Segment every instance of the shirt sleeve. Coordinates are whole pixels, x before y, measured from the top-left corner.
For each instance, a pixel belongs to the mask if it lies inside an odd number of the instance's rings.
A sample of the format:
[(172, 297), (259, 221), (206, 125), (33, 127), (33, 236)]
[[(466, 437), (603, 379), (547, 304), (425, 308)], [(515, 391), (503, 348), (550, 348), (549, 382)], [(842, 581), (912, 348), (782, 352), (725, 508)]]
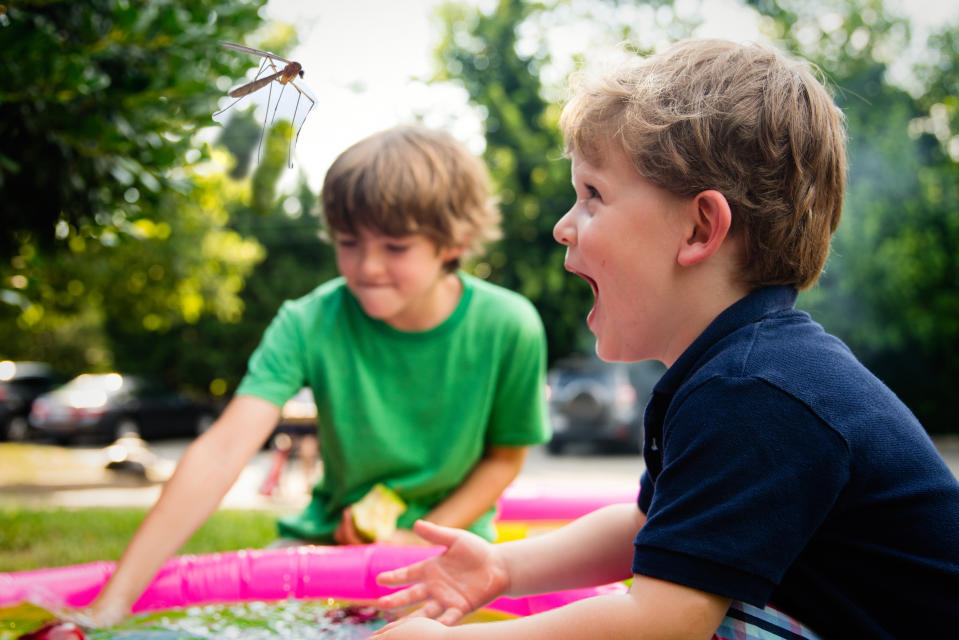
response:
[(546, 364), (546, 337), (542, 322), (533, 305), (526, 303), (515, 316), (515, 330), (509, 339), (503, 341), (503, 352), (499, 354), (502, 363), (496, 387), (487, 435), (487, 442), (494, 445), (519, 446), (538, 444), (547, 441), (550, 436), (545, 390)]
[(844, 439), (793, 397), (757, 378), (715, 378), (696, 389), (667, 415), (663, 435), (663, 468), (651, 487), (644, 483), (641, 502), (647, 500), (647, 521), (636, 537), (633, 572), (662, 579), (762, 606), (832, 508), (848, 478), (848, 451)]
[(281, 307), (279, 311), (265, 331), (260, 343), (249, 359), (247, 371), (236, 391), (236, 395), (250, 395), (262, 398), (280, 407), (303, 387), (307, 380), (303, 355), (307, 350), (297, 322), (292, 301), (287, 301)]

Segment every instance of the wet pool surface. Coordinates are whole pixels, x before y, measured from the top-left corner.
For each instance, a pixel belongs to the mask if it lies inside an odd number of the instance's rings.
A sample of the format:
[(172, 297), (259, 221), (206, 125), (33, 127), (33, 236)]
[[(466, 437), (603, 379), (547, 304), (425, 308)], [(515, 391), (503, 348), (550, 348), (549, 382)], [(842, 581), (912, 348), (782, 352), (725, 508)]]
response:
[[(365, 603), (354, 603), (332, 600), (286, 600), (278, 602), (257, 601), (240, 603), (205, 605), (147, 613), (129, 617), (123, 623), (111, 628), (71, 632), (68, 628), (50, 628), (50, 633), (38, 632), (55, 616), (47, 610), (28, 604), (0, 609), (0, 640), (16, 640), (26, 634), (33, 640), (176, 640), (362, 640), (397, 617)], [(512, 618), (510, 615), (484, 609), (467, 617), (463, 622), (486, 622)]]
[[(131, 616), (119, 625), (108, 629), (87, 630), (83, 632), (86, 640), (257, 640), (297, 639), (302, 640), (360, 640), (368, 637), (395, 617), (368, 605), (344, 603), (330, 600), (290, 600), (279, 602), (253, 602), (196, 606)], [(52, 615), (30, 604), (12, 608), (0, 610), (0, 640), (13, 640), (42, 626)], [(72, 640), (81, 637), (62, 629), (51, 629), (48, 640)], [(46, 640), (41, 633), (35, 640)]]

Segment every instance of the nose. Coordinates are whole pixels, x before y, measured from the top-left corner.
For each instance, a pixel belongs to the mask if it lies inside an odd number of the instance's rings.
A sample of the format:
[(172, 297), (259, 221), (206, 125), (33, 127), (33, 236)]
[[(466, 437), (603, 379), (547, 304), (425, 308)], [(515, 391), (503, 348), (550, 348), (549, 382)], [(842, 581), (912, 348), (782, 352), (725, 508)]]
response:
[(383, 271), (384, 262), (381, 253), (374, 248), (368, 247), (363, 247), (358, 256), (359, 271), (363, 278), (369, 278), (377, 276)]
[(560, 244), (567, 246), (574, 244), (576, 239), (576, 232), (575, 225), (573, 221), (573, 213), (575, 209), (575, 205), (561, 217), (554, 226), (553, 233), (554, 239)]

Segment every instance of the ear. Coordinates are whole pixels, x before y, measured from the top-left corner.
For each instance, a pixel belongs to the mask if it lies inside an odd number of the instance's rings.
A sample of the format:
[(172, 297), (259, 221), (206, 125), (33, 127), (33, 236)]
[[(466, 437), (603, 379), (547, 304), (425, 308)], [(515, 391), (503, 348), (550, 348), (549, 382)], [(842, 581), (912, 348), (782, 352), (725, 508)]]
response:
[(440, 249), (439, 253), (441, 258), (441, 262), (445, 264), (457, 259), (461, 257), (465, 253), (466, 247), (462, 245), (458, 246), (452, 246)]
[(681, 266), (692, 266), (705, 260), (717, 252), (728, 235), (732, 219), (731, 210), (726, 199), (719, 191), (707, 190), (696, 195), (689, 203), (691, 217), (686, 235), (677, 258)]

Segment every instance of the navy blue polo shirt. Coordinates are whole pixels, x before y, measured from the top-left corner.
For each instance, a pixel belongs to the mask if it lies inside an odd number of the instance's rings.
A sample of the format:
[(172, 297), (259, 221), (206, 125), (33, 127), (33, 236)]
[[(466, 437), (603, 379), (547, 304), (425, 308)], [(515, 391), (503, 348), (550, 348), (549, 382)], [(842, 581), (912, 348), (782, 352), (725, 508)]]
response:
[(959, 485), (915, 417), (896, 396), (854, 357), (847, 347), (794, 307), (796, 291), (788, 287), (769, 287), (754, 292), (720, 314), (668, 370), (656, 386), (645, 414), (645, 465), (639, 504), (648, 521), (635, 538), (634, 572), (762, 606), (771, 603), (826, 637), (868, 638), (959, 637)]

